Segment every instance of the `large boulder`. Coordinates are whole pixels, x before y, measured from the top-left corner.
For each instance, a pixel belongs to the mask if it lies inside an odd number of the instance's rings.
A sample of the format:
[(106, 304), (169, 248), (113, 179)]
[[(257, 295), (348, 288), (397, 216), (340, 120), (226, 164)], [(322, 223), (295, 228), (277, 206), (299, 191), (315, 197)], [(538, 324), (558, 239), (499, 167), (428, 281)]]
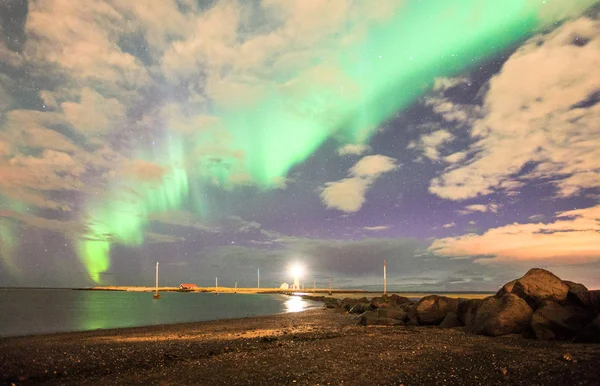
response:
[(500, 298), (506, 294), (511, 293), (512, 293), (513, 288), (518, 279), (516, 279), (504, 284), (504, 286), (494, 295), (498, 298)]
[(326, 298), (323, 300), (325, 308), (336, 308), (340, 306), (340, 302), (339, 299), (331, 298)]
[(413, 326), (418, 326), (419, 324), (417, 310), (417, 305), (413, 303), (408, 306), (407, 306), (403, 309), (407, 312), (407, 316), (406, 325)]
[(367, 311), (360, 315), (359, 324), (365, 326), (381, 325), (394, 326), (405, 325), (401, 320), (390, 318), (383, 317), (379, 317), (376, 311)]
[(411, 303), (411, 301), (409, 298), (401, 296), (396, 294), (392, 294), (388, 299), (389, 299), (389, 303), (394, 307), (398, 308)]
[(563, 281), (568, 287), (567, 302), (571, 304), (577, 304), (582, 306), (586, 306), (586, 299), (588, 291), (587, 287), (582, 284), (569, 281)]
[(524, 276), (517, 280), (511, 288), (509, 282), (502, 288), (496, 296), (499, 298), (503, 297), (503, 293), (510, 293), (518, 296), (525, 300), (534, 309), (540, 305), (547, 301), (552, 301), (562, 303), (566, 301), (569, 288), (562, 280), (552, 273), (546, 270), (537, 268), (533, 268), (527, 272)]
[(598, 314), (591, 323), (590, 322), (576, 338), (576, 342), (600, 343), (600, 314)]
[(431, 295), (423, 298), (419, 301), (416, 308), (419, 324), (424, 325), (437, 325), (441, 323), (449, 312), (457, 314), (458, 300), (442, 296), (435, 295)]
[(390, 307), (389, 300), (388, 302), (388, 297), (384, 295), (385, 296), (377, 297), (373, 297), (370, 302), (371, 308), (373, 310), (380, 308), (385, 308)]
[(351, 314), (361, 314), (370, 309), (370, 303), (366, 302), (367, 303), (358, 303), (353, 306), (348, 312)]
[(468, 327), (474, 324), (478, 308), (482, 302), (482, 299), (468, 299), (470, 300), (460, 301), (457, 308), (457, 316), (459, 321), (464, 325)]
[(462, 326), (462, 325), (457, 316), (455, 313), (449, 312), (439, 326), (441, 328), (452, 328)]
[(381, 308), (376, 311), (378, 317), (389, 318), (400, 320), (404, 321), (405, 323), (408, 319), (408, 313), (405, 311), (400, 309), (386, 308)]
[(357, 299), (353, 298), (343, 298), (340, 303), (340, 307), (344, 309), (346, 311), (350, 311), (357, 303)]
[(582, 306), (570, 305), (563, 306), (555, 302), (547, 302), (538, 308), (534, 313), (531, 322), (531, 326), (537, 338), (541, 340), (571, 339), (577, 336), (593, 319), (594, 315), (592, 314)]
[(513, 294), (506, 294), (499, 298), (493, 296), (485, 298), (478, 307), (474, 323), (466, 329), (470, 332), (477, 334), (492, 336), (497, 336), (515, 333), (521, 333), (526, 330), (530, 323), (533, 313), (532, 308), (521, 298)]
[(588, 291), (586, 295), (584, 300), (586, 307), (593, 311), (597, 313), (600, 313), (600, 290), (590, 290), (592, 291)]

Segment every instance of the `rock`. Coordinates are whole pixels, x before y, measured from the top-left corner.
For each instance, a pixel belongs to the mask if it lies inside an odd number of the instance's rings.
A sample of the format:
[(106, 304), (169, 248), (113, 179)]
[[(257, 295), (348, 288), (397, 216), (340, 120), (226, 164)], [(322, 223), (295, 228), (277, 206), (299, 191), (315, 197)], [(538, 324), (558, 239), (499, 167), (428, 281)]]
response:
[(566, 302), (569, 286), (552, 273), (546, 270), (537, 268), (533, 268), (527, 272), (524, 276), (517, 280), (509, 293), (515, 294), (523, 299), (534, 309), (540, 305), (547, 301), (552, 301), (562, 303)]
[(418, 326), (419, 324), (418, 320), (418, 316), (416, 308), (416, 304), (413, 303), (405, 307), (404, 311), (405, 310), (407, 314), (407, 318), (406, 325), (414, 326)]
[(506, 294), (511, 293), (512, 293), (513, 288), (518, 279), (515, 279), (505, 284), (495, 295), (495, 297), (500, 298)]
[(483, 299), (477, 310), (475, 321), (467, 330), (476, 334), (495, 336), (505, 335), (515, 333), (521, 333), (526, 330), (530, 323), (533, 313), (531, 307), (521, 298), (513, 294), (506, 294), (499, 298), (493, 296)]
[(571, 304), (577, 304), (583, 306), (587, 306), (586, 301), (586, 296), (589, 290), (582, 284), (569, 281), (563, 281), (568, 287), (567, 302)]
[(337, 300), (339, 299), (331, 298), (325, 298), (324, 300), (324, 304), (326, 308), (337, 308), (340, 304), (341, 303)]
[(600, 313), (600, 290), (590, 290), (592, 291), (588, 291), (585, 297), (585, 305), (591, 310), (597, 313)]
[(404, 322), (408, 320), (408, 313), (403, 310), (388, 308), (381, 308), (376, 311), (378, 316), (379, 317), (390, 318), (394, 319), (401, 320)]
[(457, 315), (458, 319), (463, 325), (468, 326), (472, 325), (475, 321), (477, 310), (483, 299), (470, 299), (465, 301), (459, 302), (457, 310)]
[(407, 304), (411, 303), (411, 301), (409, 298), (401, 296), (396, 294), (392, 294), (389, 298), (389, 303), (395, 307), (400, 307)]
[(379, 297), (374, 297), (372, 298), (370, 303), (371, 305), (371, 309), (385, 308), (390, 307), (389, 301), (388, 297), (384, 295), (385, 296)]
[(370, 305), (367, 301), (367, 303), (358, 303), (352, 307), (349, 311), (349, 313), (354, 314), (361, 314), (370, 309)]
[(357, 304), (357, 299), (349, 298), (344, 298), (340, 303), (340, 307), (347, 311), (348, 311)]
[(600, 313), (594, 319), (594, 320), (587, 325), (576, 338), (575, 341), (579, 342), (594, 343), (600, 343)]
[(359, 324), (364, 326), (381, 325), (396, 326), (401, 325), (405, 324), (400, 320), (378, 316), (376, 311), (367, 311), (360, 315)]
[(564, 306), (554, 302), (547, 302), (538, 308), (534, 313), (531, 322), (531, 326), (537, 338), (541, 340), (571, 339), (577, 336), (593, 319), (593, 315), (583, 307), (570, 305)]
[(421, 299), (417, 305), (416, 309), (418, 317), (419, 324), (424, 325), (436, 325), (442, 322), (448, 313), (451, 312), (457, 314), (458, 299), (453, 299), (442, 296), (435, 295), (431, 295)]
[(449, 312), (439, 326), (441, 328), (451, 328), (458, 327), (462, 325), (458, 318), (458, 317), (455, 313)]

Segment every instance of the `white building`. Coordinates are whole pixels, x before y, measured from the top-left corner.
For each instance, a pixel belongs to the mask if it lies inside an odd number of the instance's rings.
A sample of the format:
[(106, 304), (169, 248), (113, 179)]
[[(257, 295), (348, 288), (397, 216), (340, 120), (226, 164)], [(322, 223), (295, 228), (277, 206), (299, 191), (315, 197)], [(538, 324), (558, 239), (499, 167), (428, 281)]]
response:
[(280, 289), (284, 289), (285, 290), (289, 289), (289, 285), (288, 284), (284, 282), (285, 283), (281, 284)]

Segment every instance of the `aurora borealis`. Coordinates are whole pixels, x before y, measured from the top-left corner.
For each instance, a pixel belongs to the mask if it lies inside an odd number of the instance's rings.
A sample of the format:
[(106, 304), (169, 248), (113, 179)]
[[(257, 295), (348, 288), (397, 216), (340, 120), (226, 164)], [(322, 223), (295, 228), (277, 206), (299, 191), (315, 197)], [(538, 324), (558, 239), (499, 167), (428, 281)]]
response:
[(372, 285), (379, 260), (387, 259), (390, 272), (399, 272), (391, 284), (410, 289), (488, 289), (532, 265), (549, 267), (585, 282), (600, 260), (597, 212), (600, 196), (598, 104), (600, 81), (593, 70), (600, 63), (598, 2), (590, 0), (424, 1), (228, 1), (154, 1), (152, 7), (108, 1), (10, 1), (0, 7), (0, 265), (0, 285), (70, 286), (100, 284), (144, 284), (152, 274), (152, 261), (160, 261), (167, 282), (210, 281), (214, 276), (251, 285), (257, 266), (272, 285), (284, 280), (285, 265), (300, 259), (308, 264), (316, 281), (335, 275), (342, 285)]

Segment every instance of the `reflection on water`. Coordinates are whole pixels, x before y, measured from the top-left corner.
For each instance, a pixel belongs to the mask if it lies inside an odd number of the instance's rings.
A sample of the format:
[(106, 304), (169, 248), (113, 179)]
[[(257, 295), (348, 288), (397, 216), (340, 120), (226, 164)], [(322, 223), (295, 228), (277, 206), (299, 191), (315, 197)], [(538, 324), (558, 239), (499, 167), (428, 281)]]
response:
[(320, 304), (294, 296), (252, 294), (222, 294), (218, 296), (206, 293), (177, 293), (169, 292), (161, 293), (161, 299), (154, 300), (151, 293), (133, 292), (54, 290), (0, 289), (0, 336), (11, 336), (73, 331), (92, 330), (102, 328), (115, 328), (237, 318), (252, 316), (276, 314), (284, 312), (297, 312)]
[(290, 296), (286, 302), (284, 303), (286, 308), (287, 313), (288, 312), (299, 312), (304, 310), (308, 308), (309, 307), (309, 303), (305, 300), (299, 296)]

